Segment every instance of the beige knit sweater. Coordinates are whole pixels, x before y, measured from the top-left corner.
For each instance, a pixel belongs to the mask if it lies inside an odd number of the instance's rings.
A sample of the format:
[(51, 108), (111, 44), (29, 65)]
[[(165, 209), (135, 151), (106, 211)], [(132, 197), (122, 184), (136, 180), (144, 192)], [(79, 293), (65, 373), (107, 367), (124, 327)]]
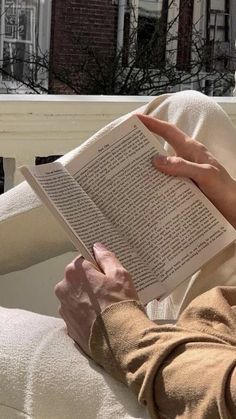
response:
[(90, 346), (93, 359), (102, 366), (114, 377), (127, 384), (136, 394), (141, 404), (147, 405), (151, 418), (180, 418), (199, 419), (236, 418), (236, 287), (217, 287), (196, 298), (183, 313), (179, 319), (176, 326), (170, 325), (157, 325), (148, 319), (141, 304), (136, 301), (129, 301), (117, 303), (107, 308), (95, 321), (90, 338)]

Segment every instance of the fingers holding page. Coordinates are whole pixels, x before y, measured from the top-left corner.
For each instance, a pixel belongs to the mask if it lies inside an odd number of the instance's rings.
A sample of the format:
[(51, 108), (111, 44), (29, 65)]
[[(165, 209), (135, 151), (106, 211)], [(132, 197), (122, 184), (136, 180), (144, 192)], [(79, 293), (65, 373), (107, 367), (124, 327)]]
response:
[(117, 302), (133, 299), (139, 300), (131, 277), (116, 257), (114, 253), (109, 251), (103, 244), (96, 244), (94, 247), (94, 254), (98, 265), (101, 271), (90, 262), (81, 257), (77, 257), (66, 267), (63, 280), (58, 283), (55, 288), (55, 292), (61, 304), (59, 311), (67, 325), (68, 333), (87, 354), (90, 355), (88, 342), (92, 325), (99, 313), (107, 308), (108, 306)]
[(115, 254), (107, 249), (104, 245), (100, 243), (96, 243), (93, 248), (96, 261), (104, 273), (106, 282), (105, 286), (107, 291), (109, 290), (110, 296), (114, 301), (118, 301), (124, 299), (138, 299), (138, 298), (132, 279), (130, 275), (117, 258)]
[(120, 262), (117, 258), (114, 253), (110, 251), (101, 243), (95, 243), (93, 247), (95, 258), (97, 263), (104, 273), (106, 275), (112, 277), (114, 276), (114, 272), (124, 270), (124, 269)]
[(175, 126), (165, 121), (161, 121), (152, 117), (138, 114), (139, 119), (143, 122), (148, 129), (165, 139), (173, 148), (176, 152), (176, 156), (162, 156), (158, 155), (154, 157), (153, 164), (158, 170), (169, 175), (186, 177), (192, 179), (202, 191), (235, 228), (236, 224), (236, 218), (235, 214), (236, 200), (236, 181), (230, 176), (226, 170), (208, 150), (205, 146), (190, 137)]
[(210, 186), (213, 181), (213, 185), (214, 184), (219, 171), (217, 167), (212, 166), (208, 164), (200, 164), (186, 160), (180, 157), (176, 156), (163, 156), (159, 154), (154, 156), (152, 163), (155, 167), (162, 172), (174, 176), (179, 176), (189, 178), (198, 184), (202, 189), (205, 187)]
[(188, 160), (198, 163), (204, 163), (205, 159), (205, 154), (207, 150), (204, 145), (194, 140), (174, 125), (168, 122), (164, 121), (145, 115), (137, 114), (138, 117), (143, 124), (151, 131), (156, 134), (160, 136), (172, 146), (176, 153), (176, 155)]

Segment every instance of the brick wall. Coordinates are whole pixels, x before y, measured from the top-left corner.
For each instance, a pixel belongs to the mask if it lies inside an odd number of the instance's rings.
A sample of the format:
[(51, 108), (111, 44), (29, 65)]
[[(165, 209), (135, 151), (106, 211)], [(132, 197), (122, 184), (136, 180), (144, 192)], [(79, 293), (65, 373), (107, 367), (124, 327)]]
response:
[[(102, 62), (114, 56), (116, 46), (117, 28), (117, 6), (110, 0), (53, 0), (52, 9), (51, 45), (50, 60), (50, 87), (51, 93), (78, 93), (82, 94), (93, 93), (86, 91), (86, 83), (89, 83), (89, 74), (94, 75), (98, 70), (98, 66), (93, 57), (93, 53)], [(90, 52), (88, 54), (88, 47)]]

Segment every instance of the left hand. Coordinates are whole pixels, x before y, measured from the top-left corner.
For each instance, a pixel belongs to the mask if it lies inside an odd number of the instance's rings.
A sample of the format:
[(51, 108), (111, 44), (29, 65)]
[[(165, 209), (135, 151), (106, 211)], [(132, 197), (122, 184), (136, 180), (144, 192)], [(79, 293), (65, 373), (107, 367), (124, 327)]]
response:
[(170, 144), (176, 152), (176, 156), (161, 156), (158, 153), (153, 160), (153, 164), (159, 171), (172, 176), (180, 176), (189, 178), (193, 180), (208, 198), (231, 224), (236, 228), (236, 179), (233, 179), (226, 170), (208, 150), (204, 145), (191, 138), (186, 134), (174, 125), (168, 122), (159, 120), (150, 116), (138, 114), (138, 118), (144, 123), (149, 130), (160, 136)]
[(81, 348), (90, 357), (89, 340), (91, 328), (98, 314), (110, 305), (123, 300), (139, 300), (130, 275), (123, 267), (113, 253), (109, 251), (101, 243), (96, 243), (93, 248), (96, 261), (101, 271), (98, 271), (96, 267), (81, 256), (72, 261), (66, 268), (64, 279), (55, 286), (55, 293), (61, 304), (59, 312), (66, 323), (69, 335)]

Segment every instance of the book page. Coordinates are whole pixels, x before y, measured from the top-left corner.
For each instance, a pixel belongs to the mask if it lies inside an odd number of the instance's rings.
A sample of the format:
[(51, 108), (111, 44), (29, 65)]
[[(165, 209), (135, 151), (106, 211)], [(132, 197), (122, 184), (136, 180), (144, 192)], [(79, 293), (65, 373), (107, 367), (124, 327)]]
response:
[(137, 117), (133, 116), (89, 148), (84, 150), (68, 167), (73, 176), (99, 208), (105, 216), (116, 228), (134, 250), (138, 257), (153, 272), (155, 279), (153, 283), (148, 282), (146, 292), (150, 294), (154, 292), (156, 280), (160, 282), (168, 293), (182, 281), (193, 274), (210, 259), (236, 239), (236, 233), (234, 229), (196, 186), (193, 182), (187, 179), (172, 177), (162, 173), (152, 166), (151, 160), (157, 151), (164, 153), (163, 148)]
[[(84, 257), (95, 263), (92, 251), (92, 245), (97, 242), (102, 242), (112, 251), (116, 253), (124, 267), (130, 272), (135, 281), (135, 285), (138, 292), (141, 293), (140, 298), (145, 304), (150, 300), (146, 294), (141, 292), (147, 284), (157, 282), (154, 274), (144, 262), (140, 259), (135, 251), (103, 214), (81, 187), (61, 164), (57, 162), (29, 168), (22, 167), (21, 170), (25, 177), (42, 200), (58, 220), (75, 246)], [(162, 295), (165, 291), (162, 285), (157, 283), (156, 288), (157, 295)]]

